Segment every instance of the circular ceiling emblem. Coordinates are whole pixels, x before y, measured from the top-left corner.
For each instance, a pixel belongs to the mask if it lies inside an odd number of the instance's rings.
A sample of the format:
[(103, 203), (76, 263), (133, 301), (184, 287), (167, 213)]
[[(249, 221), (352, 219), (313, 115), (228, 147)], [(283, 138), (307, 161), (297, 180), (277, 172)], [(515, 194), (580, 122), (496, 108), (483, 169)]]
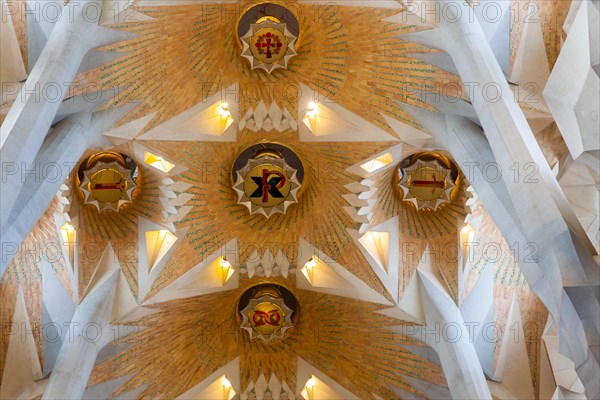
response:
[(84, 195), (84, 203), (94, 205), (99, 211), (110, 210), (118, 211), (122, 205), (131, 202), (131, 195), (136, 186), (132, 178), (132, 171), (123, 165), (124, 162), (117, 156), (111, 153), (107, 153), (100, 156), (93, 156), (88, 159), (87, 165), (90, 165), (89, 161), (92, 161), (91, 166), (83, 170), (83, 177), (79, 186), (80, 189)]
[(244, 183), (244, 192), (251, 202), (260, 207), (274, 207), (284, 202), (289, 197), (292, 185), (292, 182), (285, 169), (266, 158), (264, 162), (257, 165), (250, 169), (245, 178)]
[(277, 22), (269, 18), (265, 18), (258, 22), (250, 25), (250, 28), (246, 34), (240, 38), (243, 46), (242, 56), (250, 61), (252, 69), (258, 68), (263, 69), (269, 73), (278, 68), (286, 68), (290, 59), (296, 55), (295, 44), (297, 37), (288, 30), (286, 24)]
[(418, 158), (413, 164), (407, 167), (399, 169), (400, 180), (398, 185), (402, 188), (404, 195), (404, 201), (411, 202), (419, 209), (426, 208), (436, 210), (440, 205), (450, 201), (450, 195), (456, 184), (452, 178), (452, 171), (439, 160), (435, 158)]
[[(267, 341), (277, 338), (283, 338), (286, 331), (293, 327), (292, 320), (292, 316), (294, 309), (289, 307), (284, 300), (281, 290), (284, 289), (276, 285), (263, 284), (249, 289), (251, 297), (244, 308), (239, 311), (242, 317), (241, 328), (249, 333), (251, 339), (261, 339)], [(288, 297), (293, 295), (286, 291)]]
[(100, 202), (109, 204), (118, 202), (122, 197), (126, 196), (127, 190), (129, 185), (127, 180), (127, 176), (120, 171), (113, 165), (105, 165), (100, 169), (91, 175), (87, 187), (90, 193), (90, 195)]
[(257, 60), (264, 63), (274, 63), (280, 61), (285, 55), (288, 46), (287, 37), (280, 31), (270, 27), (266, 27), (260, 29), (253, 34), (250, 40), (250, 42), (254, 45), (250, 46), (250, 51)]
[[(233, 188), (238, 195), (238, 204), (243, 204), (248, 208), (251, 214), (257, 213), (269, 217), (277, 213), (285, 213), (290, 205), (297, 203), (297, 195), (301, 185), (298, 176), (298, 170), (289, 165), (283, 155), (275, 150), (267, 150), (263, 149), (257, 152), (247, 161), (246, 165), (234, 172), (236, 177)], [(300, 162), (297, 157), (293, 159), (293, 163)], [(236, 165), (240, 164), (236, 160)], [(242, 157), (244, 152), (238, 158)]]
[(248, 312), (249, 324), (254, 331), (262, 335), (266, 335), (266, 336), (277, 333), (283, 328), (286, 314), (279, 304), (277, 304), (276, 299), (265, 297), (261, 302), (254, 305), (252, 307)]

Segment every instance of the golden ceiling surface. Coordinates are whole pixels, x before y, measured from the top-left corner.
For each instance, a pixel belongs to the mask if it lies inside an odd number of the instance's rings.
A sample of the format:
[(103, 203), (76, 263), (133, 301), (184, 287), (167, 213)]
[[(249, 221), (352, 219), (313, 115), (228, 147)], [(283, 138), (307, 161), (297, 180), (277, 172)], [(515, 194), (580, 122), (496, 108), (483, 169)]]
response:
[[(382, 299), (392, 302), (392, 297), (357, 244), (356, 236), (361, 224), (349, 210), (350, 189), (365, 182), (354, 168), (401, 143), (387, 117), (419, 127), (401, 105), (433, 109), (414, 93), (414, 88), (437, 93), (452, 85), (462, 85), (458, 77), (411, 57), (413, 53), (436, 52), (397, 37), (422, 27), (387, 21), (403, 9), (386, 9), (305, 3), (294, 1), (277, 2), (295, 13), (300, 26), (295, 56), (286, 66), (269, 73), (252, 67), (242, 55), (235, 31), (242, 12), (258, 2), (240, 3), (156, 6), (134, 5), (135, 10), (150, 18), (128, 20), (113, 27), (134, 34), (133, 38), (102, 50), (123, 53), (122, 58), (76, 76), (73, 94), (91, 85), (118, 93), (112, 107), (139, 101), (122, 121), (122, 125), (151, 115), (139, 137), (213, 95), (238, 87), (226, 101), (237, 105), (241, 117), (260, 106), (275, 103), (295, 116), (305, 104), (300, 104), (302, 86), (328, 99), (387, 133), (390, 139), (359, 142), (313, 142), (301, 140), (297, 129), (290, 128), (282, 132), (241, 129), (232, 141), (176, 141), (138, 140), (148, 152), (162, 155), (176, 166), (168, 184), (187, 187), (189, 212), (173, 225), (179, 234), (177, 248), (145, 294), (137, 270), (147, 268), (135, 255), (142, 236), (138, 218), (160, 226), (165, 220), (161, 197), (166, 184), (164, 175), (137, 159), (139, 170), (137, 198), (119, 212), (100, 213), (77, 199), (80, 242), (93, 245), (78, 249), (79, 267), (77, 290), (82, 297), (92, 282), (103, 253), (111, 245), (122, 269), (129, 289), (139, 303), (151, 299), (215, 252), (235, 241), (238, 268), (250, 266), (256, 253), (282, 256), (298, 269), (313, 255), (303, 253), (299, 242), (308, 242), (313, 250), (342, 266)], [(442, 367), (402, 347), (424, 345), (398, 332), (398, 326), (411, 324), (379, 313), (386, 305), (298, 288), (296, 273), (266, 276), (239, 274), (239, 286), (226, 291), (143, 306), (145, 312), (114, 323), (140, 329), (120, 341), (119, 352), (96, 364), (88, 386), (123, 379), (113, 396), (139, 389), (138, 398), (176, 398), (239, 356), (241, 389), (271, 374), (296, 389), (296, 363), (299, 356), (360, 398), (400, 398), (394, 387), (423, 396), (411, 379), (446, 387)], [(414, 244), (417, 250), (402, 258), (398, 287), (402, 296), (427, 246), (440, 253), (456, 245), (458, 233), (468, 212), (487, 221), (486, 240), (497, 241), (500, 235), (480, 203), (468, 210), (465, 177), (458, 176), (456, 194), (436, 211), (418, 208), (404, 201), (395, 166), (370, 177), (374, 199), (369, 226), (395, 220), (400, 250)], [(251, 214), (232, 189), (231, 172), (238, 154), (259, 142), (282, 143), (298, 155), (306, 170), (298, 200), (283, 213), (269, 215)], [(269, 282), (288, 288), (299, 301), (298, 319), (283, 337), (269, 342), (254, 340), (241, 328), (236, 306), (243, 292), (254, 285)], [(530, 291), (510, 254), (498, 263), (495, 280), (499, 321), (505, 320), (512, 293), (517, 293), (529, 331), (528, 354), (533, 377), (537, 375), (545, 309)], [(41, 281), (36, 263), (25, 255), (13, 261), (1, 283), (2, 319), (11, 321), (17, 290), (25, 282), (27, 303), (41, 360)], [(54, 235), (53, 216), (62, 207), (56, 200), (24, 243), (32, 244)], [(457, 259), (442, 256), (439, 267), (450, 296), (458, 301)], [(551, 127), (541, 132), (549, 160), (565, 150)], [(60, 279), (68, 289), (67, 260), (60, 258), (53, 264)], [(405, 144), (394, 163), (420, 150)], [(131, 142), (117, 146), (114, 150), (133, 156)], [(549, 19), (564, 18), (560, 7), (543, 14)], [(550, 55), (553, 32), (544, 32)]]

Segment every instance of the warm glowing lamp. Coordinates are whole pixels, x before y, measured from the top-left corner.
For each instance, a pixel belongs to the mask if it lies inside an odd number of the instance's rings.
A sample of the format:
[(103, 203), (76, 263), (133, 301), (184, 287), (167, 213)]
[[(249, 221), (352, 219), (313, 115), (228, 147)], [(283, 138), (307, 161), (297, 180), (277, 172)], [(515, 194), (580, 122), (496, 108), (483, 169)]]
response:
[(393, 157), (391, 153), (387, 153), (380, 156), (361, 165), (361, 168), (367, 172), (370, 173), (374, 172), (393, 162)]
[(150, 231), (146, 232), (146, 244), (148, 267), (149, 271), (161, 261), (177, 240), (177, 238), (174, 234), (167, 230), (159, 230), (157, 231)]
[(318, 109), (317, 104), (313, 101), (311, 101), (308, 105), (307, 107), (307, 111), (303, 120), (306, 126), (310, 129), (313, 134), (316, 134), (317, 130), (317, 126), (316, 125), (317, 123), (316, 118), (318, 113)]
[(232, 387), (231, 382), (225, 377), (227, 376), (222, 376), (221, 381), (221, 383), (223, 391), (223, 399), (226, 400), (231, 400), (236, 394), (235, 390)]
[(220, 107), (220, 112), (222, 116), (226, 117), (230, 116), (228, 104), (229, 103), (223, 102)]
[(465, 265), (471, 251), (472, 246), (475, 234), (475, 230), (473, 226), (466, 224), (460, 231), (459, 235), (460, 237), (460, 243), (462, 263), (463, 269)]
[(302, 269), (302, 272), (305, 276), (308, 281), (313, 285), (314, 274), (314, 270), (317, 264), (317, 262), (315, 256), (312, 256), (305, 264)]
[(76, 237), (76, 231), (74, 227), (67, 221), (60, 229), (61, 236), (69, 257), (69, 261), (74, 264), (74, 256)]
[(231, 265), (226, 259), (225, 257), (220, 257), (217, 267), (217, 272), (219, 276), (221, 279), (222, 285), (225, 285), (226, 283), (234, 273), (234, 270)]
[(224, 132), (230, 126), (233, 121), (233, 120), (230, 113), (228, 103), (224, 102), (222, 102), (219, 107), (218, 111), (220, 116), (221, 127), (221, 131)]
[(311, 376), (306, 383), (302, 392), (303, 397), (307, 400), (314, 400), (314, 388), (316, 384), (316, 379), (313, 374)]
[(145, 150), (144, 155), (144, 162), (149, 165), (165, 173), (167, 173), (176, 166), (163, 158), (149, 152)]

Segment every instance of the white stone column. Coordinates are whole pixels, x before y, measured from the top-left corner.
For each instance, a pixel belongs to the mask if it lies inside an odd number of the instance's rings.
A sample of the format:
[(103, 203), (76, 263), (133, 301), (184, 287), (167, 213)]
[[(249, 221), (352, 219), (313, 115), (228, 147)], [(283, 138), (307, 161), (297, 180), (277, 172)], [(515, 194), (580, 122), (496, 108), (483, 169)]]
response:
[(75, 312), (74, 316), (52, 372), (42, 399), (46, 400), (69, 399), (81, 399), (86, 387), (97, 356), (100, 350), (114, 339), (114, 331), (110, 329), (110, 321), (118, 276), (118, 269), (84, 299)]
[[(563, 227), (563, 235), (553, 231), (555, 246), (540, 248), (534, 259), (527, 259), (527, 253), (522, 251), (514, 253), (521, 269), (532, 289), (548, 307), (558, 328), (561, 353), (574, 361), (588, 394), (592, 399), (598, 391), (598, 380), (590, 377), (598, 375), (598, 362), (589, 356), (588, 345), (595, 345), (589, 339), (598, 337), (597, 329), (600, 307), (589, 286), (575, 287), (565, 287), (561, 273), (574, 265), (569, 263), (561, 265), (555, 255), (558, 250), (569, 255), (575, 264), (579, 261), (567, 227)], [(467, 118), (452, 116), (442, 116), (415, 110), (417, 117), (432, 134), (438, 146), (450, 151), (456, 161), (460, 165), (509, 244), (516, 243), (535, 243), (536, 238), (528, 235), (517, 212), (520, 206), (526, 207), (529, 200), (508, 189), (503, 180), (489, 179), (485, 173), (485, 166), (497, 164), (492, 150), (481, 128)], [(583, 324), (581, 315), (587, 316)], [(582, 302), (581, 295), (587, 300)]]
[(125, 115), (135, 103), (131, 105), (94, 113), (80, 113), (69, 117), (59, 123), (46, 138), (41, 149), (32, 164), (36, 166), (37, 173), (25, 176), (12, 213), (10, 214), (0, 243), (3, 254), (0, 264), (0, 276), (2, 275), (19, 247), (45, 211), (73, 168), (87, 149), (111, 145), (102, 134)]
[(59, 20), (53, 29), (46, 45), (17, 98), (8, 113), (0, 131), (0, 145), (1, 173), (3, 189), (0, 195), (0, 231), (4, 231), (8, 220), (24, 182), (21, 178), (22, 173), (33, 169), (33, 162), (38, 152), (74, 77), (86, 53), (94, 48), (125, 39), (127, 34), (98, 26), (102, 8), (102, 0), (79, 0), (66, 3)]
[[(447, 146), (453, 147), (452, 140), (463, 140), (465, 160), (476, 162), (480, 171), (488, 162), (502, 174), (500, 180), (493, 184), (486, 182), (480, 185), (484, 193), (472, 182), (508, 242), (520, 246), (519, 264), (533, 290), (545, 304), (558, 326), (561, 352), (579, 366), (587, 365), (588, 346), (581, 320), (577, 315), (583, 311), (576, 308), (563, 287), (580, 287), (598, 284), (599, 276), (597, 267), (593, 261), (594, 250), (549, 167), (533, 134), (502, 72), (478, 22), (470, 17), (473, 13), (468, 4), (460, 1), (438, 0), (440, 22), (439, 29), (416, 33), (411, 39), (445, 50), (452, 58), (462, 80), (469, 89), (469, 96), (483, 130), (464, 118), (447, 118), (435, 127), (445, 130)], [(523, 255), (531, 244), (535, 250), (533, 258), (526, 260)], [(588, 310), (599, 310), (596, 297), (589, 299)], [(592, 385), (585, 385), (592, 397), (597, 389)], [(486, 181), (485, 173), (478, 175)]]
[[(457, 399), (492, 399), (481, 364), (474, 345), (475, 338), (473, 338), (460, 310), (450, 295), (446, 284), (441, 276), (434, 254), (428, 246), (424, 252), (421, 260), (405, 292), (406, 299), (400, 309), (410, 315), (418, 316), (418, 320), (422, 325), (412, 326), (408, 325), (396, 328), (396, 331), (425, 343), (435, 350), (439, 358), (452, 398)], [(484, 321), (466, 321), (470, 323)]]

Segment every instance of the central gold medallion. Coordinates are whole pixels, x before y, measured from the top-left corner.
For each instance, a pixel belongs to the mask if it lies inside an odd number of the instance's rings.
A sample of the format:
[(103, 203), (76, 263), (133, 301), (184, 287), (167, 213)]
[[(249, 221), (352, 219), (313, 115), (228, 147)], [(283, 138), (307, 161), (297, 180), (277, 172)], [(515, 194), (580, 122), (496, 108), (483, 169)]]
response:
[(272, 27), (266, 27), (258, 30), (253, 34), (250, 40), (251, 44), (250, 49), (251, 52), (257, 60), (266, 64), (272, 64), (278, 62), (283, 59), (286, 54), (288, 43), (288, 39), (283, 32)]
[(297, 38), (288, 29), (285, 23), (280, 23), (276, 20), (272, 18), (264, 18), (251, 25), (247, 33), (240, 38), (243, 46), (242, 56), (250, 61), (252, 69), (258, 68), (263, 69), (269, 73), (278, 68), (286, 68), (290, 59), (296, 55), (295, 45)]
[(251, 339), (261, 339), (267, 341), (277, 338), (283, 338), (286, 331), (292, 327), (292, 315), (294, 310), (287, 305), (281, 292), (276, 285), (264, 284), (251, 289), (253, 293), (247, 304), (240, 312), (243, 320), (241, 328), (249, 333)]
[(430, 166), (423, 166), (418, 168), (409, 174), (407, 185), (410, 191), (414, 197), (423, 201), (434, 201), (442, 197), (449, 183), (446, 180), (447, 172), (444, 170)]
[(257, 206), (266, 207), (274, 207), (284, 202), (289, 196), (292, 185), (290, 178), (285, 170), (280, 166), (269, 163), (265, 163), (254, 166), (248, 173), (245, 178), (244, 185), (244, 192), (251, 202)]
[(82, 172), (79, 188), (84, 196), (84, 203), (93, 205), (100, 211), (109, 210), (118, 211), (123, 205), (131, 202), (133, 190), (137, 187), (132, 177), (132, 171), (128, 168), (124, 157), (118, 153), (110, 152), (98, 153), (92, 156), (85, 161), (80, 168)]
[[(298, 170), (290, 166), (278, 150), (266, 149), (262, 148), (245, 161), (240, 161), (239, 167), (234, 167), (233, 173), (235, 181), (233, 187), (238, 196), (238, 203), (247, 207), (252, 215), (256, 213), (269, 217), (277, 213), (285, 213), (290, 205), (297, 203), (298, 192), (302, 185), (298, 177)], [(291, 163), (301, 164), (294, 154)]]
[(280, 331), (284, 325), (285, 319), (285, 313), (279, 305), (271, 301), (266, 301), (254, 305), (248, 313), (250, 324), (253, 330), (262, 335), (269, 335), (274, 334)]
[(404, 194), (404, 201), (412, 203), (419, 209), (426, 209), (437, 210), (439, 206), (450, 201), (451, 193), (455, 189), (456, 185), (455, 179), (452, 178), (451, 162), (441, 156), (432, 153), (425, 156), (415, 156), (412, 164), (404, 168), (400, 168), (398, 172), (400, 179), (398, 183)]

